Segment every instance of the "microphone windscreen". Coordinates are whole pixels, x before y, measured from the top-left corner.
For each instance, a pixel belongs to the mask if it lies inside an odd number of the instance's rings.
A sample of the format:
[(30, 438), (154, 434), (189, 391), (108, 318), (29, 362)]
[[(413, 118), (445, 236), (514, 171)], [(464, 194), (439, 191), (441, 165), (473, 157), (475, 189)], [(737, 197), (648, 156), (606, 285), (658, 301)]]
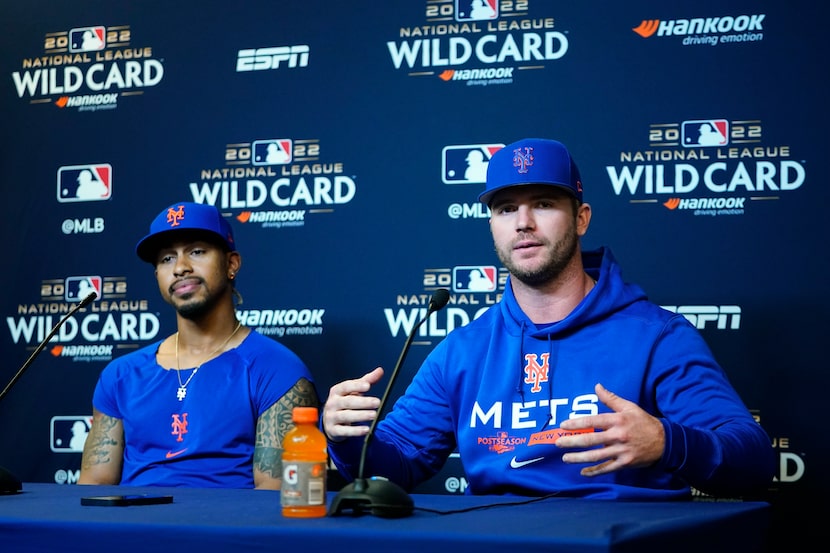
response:
[(438, 311), (444, 307), (448, 302), (450, 297), (449, 290), (442, 288), (435, 290), (432, 296), (429, 307), (430, 311)]

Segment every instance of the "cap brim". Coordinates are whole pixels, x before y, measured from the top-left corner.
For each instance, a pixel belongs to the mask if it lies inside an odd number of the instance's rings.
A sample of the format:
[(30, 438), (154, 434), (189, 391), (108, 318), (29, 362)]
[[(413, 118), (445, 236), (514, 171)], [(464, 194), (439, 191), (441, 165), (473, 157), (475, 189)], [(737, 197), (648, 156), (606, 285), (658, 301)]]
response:
[(528, 186), (538, 185), (555, 187), (565, 192), (570, 196), (578, 200), (571, 187), (557, 183), (545, 182), (521, 182), (519, 183), (513, 183), (505, 184), (496, 188), (484, 191), (478, 196), (478, 200), (489, 207), (490, 204), (494, 196), (499, 192), (508, 188)]
[(157, 233), (148, 235), (141, 239), (136, 246), (136, 253), (139, 258), (148, 263), (155, 264), (158, 251), (167, 243), (171, 241), (174, 235), (190, 233), (200, 239), (208, 241), (224, 248), (229, 251), (234, 251), (229, 246), (226, 240), (219, 234), (209, 230), (189, 228), (181, 228), (179, 229), (172, 229)]

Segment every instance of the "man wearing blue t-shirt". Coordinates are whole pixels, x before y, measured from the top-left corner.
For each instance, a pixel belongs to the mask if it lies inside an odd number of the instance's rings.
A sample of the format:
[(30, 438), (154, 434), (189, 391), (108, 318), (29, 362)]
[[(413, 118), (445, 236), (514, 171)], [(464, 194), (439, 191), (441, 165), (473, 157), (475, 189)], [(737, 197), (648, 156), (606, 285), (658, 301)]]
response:
[(280, 489), (282, 473), (282, 440), (290, 425), (293, 406), (318, 406), (318, 399), (310, 371), (297, 355), (281, 344), (242, 325), (236, 318), (234, 299), (240, 298), (234, 284), (242, 264), (230, 224), (214, 206), (181, 201), (165, 209), (151, 222), (149, 234), (136, 245), (137, 256), (153, 266), (162, 297), (176, 310), (177, 332), (157, 342), (116, 359), (103, 369), (93, 395), (93, 422), (83, 453), (79, 484), (118, 484), (134, 486), (177, 486)]

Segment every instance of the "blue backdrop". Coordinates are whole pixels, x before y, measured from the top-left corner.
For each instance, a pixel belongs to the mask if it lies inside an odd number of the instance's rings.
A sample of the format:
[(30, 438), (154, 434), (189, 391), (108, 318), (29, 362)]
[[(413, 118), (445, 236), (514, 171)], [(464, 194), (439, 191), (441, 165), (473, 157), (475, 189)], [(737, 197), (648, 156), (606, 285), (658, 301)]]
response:
[[(502, 145), (527, 136), (556, 138), (568, 144), (581, 170), (594, 217), (584, 247), (611, 246), (629, 279), (640, 283), (655, 302), (685, 314), (700, 329), (748, 405), (770, 433), (780, 456), (780, 472), (769, 493), (789, 537), (805, 509), (802, 505), (829, 492), (827, 443), (818, 425), (820, 390), (830, 388), (821, 343), (828, 334), (826, 276), (827, 145), (825, 8), (810, 1), (595, 2), (502, 1), (420, 0), (342, 3), (319, 0), (220, 2), (27, 1), (5, 1), (0, 8), (0, 102), (4, 206), (1, 229), (7, 245), (7, 268), (3, 273), (0, 383), (5, 384), (89, 285), (100, 298), (70, 320), (0, 405), (0, 463), (25, 481), (75, 483), (97, 375), (109, 360), (175, 331), (173, 313), (159, 297), (151, 267), (136, 258), (133, 247), (160, 209), (180, 199), (215, 204), (232, 220), (242, 255), (240, 319), (294, 349), (312, 368), (324, 398), (331, 384), (381, 365), (393, 367), (404, 341), (437, 286), (451, 289), (451, 303), (419, 331), (393, 395), (400, 393), (425, 355), (449, 331), (469, 321), (499, 298), (505, 276), (491, 247), (486, 210), (474, 201), (483, 184), (473, 160), (485, 161)], [(460, 494), (466, 484), (457, 458), (424, 490)], [(493, 277), (489, 291), (470, 290), (468, 274), (479, 267)]]

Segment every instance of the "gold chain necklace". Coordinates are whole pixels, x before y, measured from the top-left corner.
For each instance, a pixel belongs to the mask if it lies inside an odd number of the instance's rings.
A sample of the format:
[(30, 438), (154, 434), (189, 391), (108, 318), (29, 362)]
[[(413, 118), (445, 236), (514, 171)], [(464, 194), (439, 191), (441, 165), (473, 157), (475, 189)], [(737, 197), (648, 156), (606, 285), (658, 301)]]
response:
[(187, 386), (203, 364), (212, 358), (216, 354), (225, 347), (241, 327), (241, 321), (239, 321), (235, 329), (219, 347), (213, 351), (200, 363), (195, 367), (193, 371), (184, 383), (181, 381), (181, 371), (179, 361), (179, 354), (178, 341), (179, 333), (177, 330), (175, 341), (176, 369), (176, 373), (179, 384), (177, 395), (178, 400), (181, 401), (186, 397), (187, 391)]

